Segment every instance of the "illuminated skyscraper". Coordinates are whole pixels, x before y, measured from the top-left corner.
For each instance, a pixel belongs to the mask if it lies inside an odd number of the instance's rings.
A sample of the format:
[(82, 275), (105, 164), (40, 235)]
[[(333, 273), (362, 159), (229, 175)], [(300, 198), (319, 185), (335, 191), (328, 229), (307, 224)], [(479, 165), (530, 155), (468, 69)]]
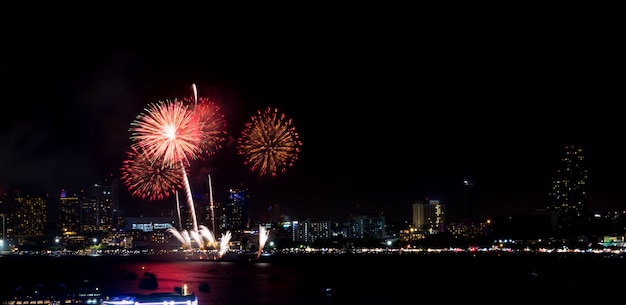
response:
[(75, 195), (68, 196), (64, 190), (62, 190), (60, 198), (59, 207), (59, 222), (60, 228), (62, 233), (70, 235), (80, 233), (80, 204), (79, 197)]
[(110, 181), (106, 180), (101, 183), (95, 183), (79, 193), (79, 200), (81, 205), (80, 209), (81, 215), (80, 214), (81, 231), (82, 233), (105, 232), (109, 232), (116, 227), (117, 219), (117, 212), (118, 180), (114, 179)]
[(586, 225), (589, 219), (588, 202), (588, 197), (586, 184), (587, 180), (587, 170), (584, 163), (585, 159), (581, 148), (570, 145), (565, 146), (564, 156), (560, 159), (560, 164), (557, 168), (556, 172), (551, 181), (551, 188), (549, 194), (548, 210), (556, 213), (558, 220), (558, 232), (564, 237), (575, 237), (583, 233)]
[(248, 219), (249, 197), (247, 189), (239, 188), (231, 188), (229, 190), (228, 197), (224, 206), (224, 212), (222, 224), (222, 228), (226, 230), (230, 230), (234, 233), (242, 232), (249, 228)]
[(48, 194), (26, 194), (18, 193), (14, 198), (16, 209), (12, 219), (11, 227), (13, 227), (15, 237), (19, 239), (39, 236), (43, 236), (45, 227), (47, 223), (47, 215), (46, 211), (48, 198)]
[(428, 234), (434, 234), (443, 232), (445, 225), (445, 204), (438, 200), (432, 200), (428, 199), (425, 201), (418, 201), (412, 204), (412, 209), (413, 227)]

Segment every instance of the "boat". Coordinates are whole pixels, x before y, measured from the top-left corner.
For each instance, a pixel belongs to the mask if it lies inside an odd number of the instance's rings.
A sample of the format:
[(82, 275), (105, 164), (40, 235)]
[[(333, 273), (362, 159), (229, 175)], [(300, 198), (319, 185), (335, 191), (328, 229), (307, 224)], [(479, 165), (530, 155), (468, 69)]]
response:
[(152, 293), (150, 294), (136, 294), (114, 295), (106, 297), (101, 303), (101, 305), (152, 305), (156, 304), (179, 305), (198, 305), (198, 297), (194, 294), (168, 293)]
[(209, 292), (211, 291), (211, 287), (209, 283), (205, 282), (199, 285), (199, 291), (202, 292)]
[(138, 285), (140, 289), (149, 290), (154, 290), (158, 289), (158, 282), (155, 274), (147, 272), (145, 273), (144, 274), (144, 278), (143, 278), (139, 281)]

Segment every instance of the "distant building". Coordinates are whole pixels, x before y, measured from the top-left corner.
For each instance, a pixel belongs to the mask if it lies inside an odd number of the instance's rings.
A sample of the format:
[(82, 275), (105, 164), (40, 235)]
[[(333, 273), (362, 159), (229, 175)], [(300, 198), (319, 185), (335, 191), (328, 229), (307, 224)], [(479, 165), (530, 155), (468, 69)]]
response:
[(438, 200), (432, 200), (428, 199), (424, 201), (416, 201), (412, 206), (412, 215), (413, 227), (419, 231), (423, 232), (426, 234), (435, 234), (443, 232), (445, 228), (446, 215), (445, 210), (445, 204)]
[(296, 220), (291, 222), (292, 228), (292, 241), (296, 241), (300, 242), (309, 243), (315, 242), (316, 240), (323, 239), (330, 239), (332, 235), (331, 226), (331, 222), (327, 220), (323, 221), (313, 221), (309, 218), (301, 221)]
[(480, 239), (486, 237), (489, 233), (489, 225), (490, 225), (488, 221), (464, 221), (458, 222), (450, 222), (446, 223), (446, 227), (445, 231), (449, 233), (452, 238), (456, 239), (475, 240)]
[(249, 228), (248, 209), (249, 211), (249, 197), (248, 190), (243, 188), (230, 188), (228, 194), (228, 196), (223, 207), (223, 212), (220, 227), (223, 231), (230, 230), (233, 234), (240, 233)]
[(59, 202), (59, 220), (58, 218), (61, 233), (65, 235), (74, 235), (80, 232), (81, 225), (80, 208), (81, 206), (79, 198), (77, 195), (72, 195), (68, 196), (65, 190), (62, 190), (60, 195)]
[(80, 220), (81, 226), (80, 231), (83, 233), (109, 232), (115, 228), (118, 222), (117, 208), (118, 204), (118, 180), (116, 179), (110, 181), (106, 180), (102, 182), (93, 184), (77, 193), (80, 205)]
[(558, 234), (564, 237), (574, 237), (584, 233), (590, 220), (590, 214), (588, 208), (588, 196), (586, 183), (588, 178), (584, 155), (581, 148), (571, 145), (565, 146), (564, 154), (554, 176), (552, 177), (547, 210), (556, 213), (558, 220)]
[(17, 241), (17, 244), (21, 245), (26, 243), (30, 240), (36, 239), (42, 237), (47, 224), (47, 215), (46, 211), (48, 198), (47, 194), (35, 194), (15, 192), (12, 199), (11, 209), (12, 213), (7, 218), (7, 237)]
[(385, 216), (376, 214), (368, 214), (366, 215), (357, 215), (352, 217), (350, 223), (349, 238), (362, 239), (368, 238), (381, 239), (387, 237), (386, 233)]
[(182, 242), (176, 239), (168, 230), (175, 227), (177, 221), (175, 217), (126, 217), (125, 222), (126, 224), (124, 234), (118, 234), (113, 241), (120, 242), (124, 240), (123, 244), (127, 247), (133, 248), (134, 247), (149, 247), (157, 249), (160, 248), (168, 248), (172, 249), (183, 246)]

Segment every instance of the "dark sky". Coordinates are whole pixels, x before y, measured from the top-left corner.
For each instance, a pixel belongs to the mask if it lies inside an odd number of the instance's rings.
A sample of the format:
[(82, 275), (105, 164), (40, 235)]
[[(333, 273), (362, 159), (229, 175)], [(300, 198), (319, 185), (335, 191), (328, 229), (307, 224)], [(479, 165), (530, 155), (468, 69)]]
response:
[[(198, 86), (199, 95), (213, 99), (223, 109), (231, 141), (239, 136), (245, 121), (258, 110), (273, 106), (292, 118), (304, 146), (294, 167), (275, 178), (261, 178), (249, 172), (229, 141), (220, 151), (189, 169), (193, 192), (206, 193), (208, 172), (212, 175), (216, 200), (222, 200), (228, 187), (242, 184), (250, 189), (253, 215), (261, 215), (266, 206), (277, 204), (292, 217), (342, 217), (354, 212), (382, 212), (392, 219), (410, 219), (411, 205), (415, 200), (438, 199), (446, 203), (451, 217), (458, 216), (464, 204), (464, 178), (474, 181), (470, 199), (476, 216), (491, 216), (544, 207), (550, 179), (566, 144), (581, 145), (588, 161), (590, 206), (595, 210), (623, 209), (626, 197), (623, 155), (623, 49), (611, 20), (557, 19), (544, 15), (463, 17), (442, 13), (424, 20), (401, 10), (378, 11), (374, 8), (356, 13), (326, 11), (277, 15), (200, 12), (189, 9), (156, 15), (131, 11), (120, 14), (65, 16), (28, 13), (28, 21), (2, 24), (3, 40), (0, 56), (0, 85), (4, 110), (0, 112), (0, 183), (57, 195), (62, 188), (72, 191), (111, 175), (117, 176), (130, 142), (129, 125), (150, 102), (191, 96), (191, 84)], [(124, 194), (121, 208), (145, 213), (174, 203), (142, 201)]]

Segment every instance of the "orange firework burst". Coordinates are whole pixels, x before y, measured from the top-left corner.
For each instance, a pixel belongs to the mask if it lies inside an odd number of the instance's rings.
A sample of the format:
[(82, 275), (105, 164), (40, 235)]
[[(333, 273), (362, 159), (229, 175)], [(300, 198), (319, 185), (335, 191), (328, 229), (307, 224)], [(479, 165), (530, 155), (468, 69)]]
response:
[(288, 119), (284, 113), (280, 113), (277, 109), (268, 108), (263, 111), (258, 110), (258, 115), (252, 117), (250, 122), (246, 123), (242, 135), (238, 140), (238, 154), (245, 156), (244, 164), (249, 165), (252, 171), (256, 171), (262, 176), (270, 175), (274, 177), (279, 173), (284, 173), (286, 169), (293, 166), (299, 155), (300, 148), (302, 144), (290, 118)]
[(121, 169), (121, 179), (131, 192), (131, 195), (152, 201), (164, 199), (175, 193), (175, 191), (182, 188), (183, 184), (182, 170), (179, 163), (169, 164), (150, 158), (144, 153), (140, 152), (136, 147), (131, 147), (131, 151), (127, 151), (127, 159), (123, 161), (123, 165)]

